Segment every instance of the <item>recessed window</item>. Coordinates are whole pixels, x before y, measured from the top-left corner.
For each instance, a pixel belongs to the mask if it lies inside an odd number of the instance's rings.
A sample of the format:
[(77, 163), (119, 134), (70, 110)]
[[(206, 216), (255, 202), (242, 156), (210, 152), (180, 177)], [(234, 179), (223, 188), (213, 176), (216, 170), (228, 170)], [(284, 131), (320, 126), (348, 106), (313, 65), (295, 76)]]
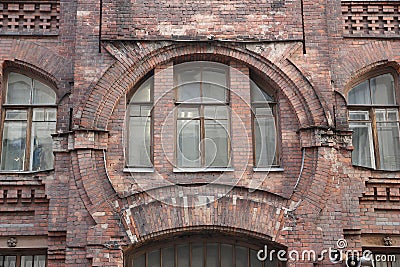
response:
[(2, 254), (0, 251), (0, 267), (46, 267), (46, 255), (44, 254), (33, 254), (21, 252), (22, 253), (14, 253)]
[(210, 240), (206, 241), (196, 240), (184, 243), (184, 242), (169, 245), (159, 248), (153, 248), (146, 251), (125, 256), (125, 267), (168, 267), (172, 266), (181, 267), (218, 267), (222, 266), (251, 267), (281, 267), (285, 266), (284, 262), (279, 262), (275, 256), (264, 261), (260, 261), (257, 257), (258, 250), (234, 243), (223, 243)]
[(253, 120), (253, 127), (254, 161), (257, 168), (279, 167), (278, 156), (276, 126), (276, 103), (271, 95), (262, 89), (253, 81), (251, 81), (251, 96)]
[(394, 80), (394, 76), (390, 73), (386, 73), (381, 75), (375, 76), (363, 81), (352, 88), (348, 94), (348, 116), (350, 129), (353, 129), (353, 144), (352, 161), (354, 165), (383, 170), (400, 170), (400, 149), (399, 126), (399, 111), (396, 99), (396, 90)]
[(228, 167), (230, 164), (230, 133), (229, 126), (230, 120), (228, 86), (228, 69), (225, 65), (213, 63), (203, 63), (194, 62), (175, 66), (174, 70), (176, 87), (177, 120), (176, 127), (177, 132), (176, 149), (176, 159), (178, 167), (189, 168), (203, 168)]
[(18, 73), (11, 72), (8, 76), (5, 102), (3, 105), (3, 124), (1, 154), (1, 170), (18, 171), (22, 171), (26, 170), (35, 171), (48, 170), (53, 168), (53, 164), (54, 158), (52, 148), (52, 139), (51, 134), (56, 132), (56, 120), (57, 116), (56, 101), (56, 95), (53, 89), (40, 81)]
[(129, 126), (128, 131), (128, 152), (127, 163), (128, 167), (152, 167), (152, 145), (151, 147), (152, 139), (152, 125), (153, 87), (154, 81), (153, 76), (142, 83), (131, 98), (128, 105), (128, 122)]

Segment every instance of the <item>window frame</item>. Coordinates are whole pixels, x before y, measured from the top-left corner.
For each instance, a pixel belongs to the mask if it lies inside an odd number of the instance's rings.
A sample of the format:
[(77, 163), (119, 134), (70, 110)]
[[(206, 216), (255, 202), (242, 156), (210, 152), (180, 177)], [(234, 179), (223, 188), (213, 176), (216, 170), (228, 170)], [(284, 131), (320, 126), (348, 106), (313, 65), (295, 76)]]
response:
[[(253, 159), (253, 170), (268, 170), (279, 169), (279, 171), (282, 166), (281, 149), (281, 141), (280, 126), (278, 118), (279, 116), (279, 106), (276, 94), (270, 87), (268, 83), (257, 77), (251, 73), (249, 77), (250, 78), (250, 82), (254, 82), (259, 88), (261, 90), (268, 94), (274, 101), (253, 101), (253, 91), (250, 87), (251, 116), (252, 143)], [(256, 142), (256, 108), (265, 108), (266, 103), (272, 111), (275, 127), (275, 159), (274, 163), (269, 166), (261, 166), (257, 165), (256, 158), (257, 149), (256, 148), (257, 143)], [(264, 86), (260, 86), (261, 83)]]
[[(229, 66), (221, 63), (212, 61), (203, 63), (201, 62), (193, 61), (201, 71), (201, 78), (205, 69), (219, 69), (223, 66), (226, 80), (225, 97), (225, 102), (219, 102), (218, 100), (212, 101), (202, 101), (203, 95), (203, 83), (207, 82), (202, 79), (198, 82), (199, 84), (200, 101), (181, 101), (179, 98), (179, 93), (178, 91), (180, 86), (178, 82), (178, 74), (180, 70), (185, 70), (186, 66), (180, 64), (174, 65), (173, 74), (173, 78), (175, 91), (174, 93), (175, 97), (174, 132), (174, 151), (175, 165), (174, 172), (180, 172), (181, 170), (190, 171), (207, 171), (230, 170), (232, 166), (232, 151), (231, 124), (230, 78)], [(205, 131), (206, 133), (205, 123), (206, 119), (204, 115), (204, 108), (207, 106), (222, 106), (227, 107), (227, 133), (228, 131), (227, 145), (228, 153), (227, 158), (228, 162), (227, 166), (206, 166), (206, 155), (205, 142), (201, 141), (205, 139)], [(199, 136), (201, 144), (200, 151), (201, 162), (199, 167), (191, 167), (181, 166), (178, 161), (180, 150), (178, 144), (178, 121), (183, 119), (179, 118), (179, 113), (180, 108), (187, 108), (186, 107), (199, 109), (199, 116), (198, 120), (200, 121), (199, 132)], [(208, 66), (208, 64), (216, 64), (219, 66)], [(212, 121), (217, 121), (220, 119), (215, 119)]]
[[(126, 140), (125, 147), (125, 171), (129, 171), (129, 172), (137, 170), (141, 172), (146, 172), (154, 168), (154, 111), (153, 107), (154, 103), (154, 74), (155, 73), (151, 72), (144, 77), (135, 85), (127, 96), (126, 103), (126, 117), (125, 122), (126, 120), (128, 126), (126, 130), (126, 134), (127, 138), (124, 139)], [(149, 140), (150, 144), (149, 159), (151, 166), (147, 166), (131, 165), (128, 163), (130, 155), (130, 151), (129, 147), (130, 137), (129, 139), (131, 129), (130, 124), (130, 111), (131, 105), (143, 105), (151, 107), (150, 116), (148, 116), (150, 119), (150, 136)], [(145, 82), (146, 83), (150, 78), (152, 78), (152, 82), (150, 84), (150, 101), (146, 102), (140, 101), (131, 103), (131, 100), (135, 94)]]
[[(400, 127), (400, 95), (398, 82), (399, 82), (398, 74), (395, 70), (390, 67), (386, 67), (379, 70), (376, 70), (360, 77), (353, 82), (349, 85), (346, 93), (347, 99), (347, 119), (350, 126), (353, 121), (354, 123), (369, 122), (371, 125), (372, 137), (372, 144), (370, 144), (370, 149), (372, 149), (373, 158), (371, 158), (372, 167), (363, 166), (354, 164), (352, 158), (352, 165), (359, 167), (367, 168), (379, 171), (399, 171), (400, 169), (395, 170), (385, 169), (381, 169), (381, 157), (379, 149), (380, 148), (379, 143), (377, 120), (376, 111), (381, 109), (384, 110), (397, 109), (397, 122)], [(349, 97), (349, 93), (358, 85), (368, 80), (368, 88), (370, 91), (371, 85), (371, 79), (378, 77), (386, 74), (390, 74), (393, 79), (393, 88), (395, 96), (394, 100), (396, 103), (391, 105), (389, 104), (348, 104)], [(350, 113), (353, 111), (368, 111), (368, 120), (350, 120)]]
[(4, 256), (2, 257), (9, 256), (16, 256), (16, 267), (20, 267), (21, 265), (21, 257), (24, 256), (45, 256), (45, 267), (49, 266), (48, 265), (48, 260), (47, 249), (38, 249), (34, 248), (36, 249), (4, 249), (6, 250), (0, 252), (0, 256)]
[[(31, 161), (34, 161), (31, 157), (32, 134), (33, 122), (33, 110), (38, 108), (51, 109), (55, 109), (56, 114), (55, 123), (55, 129), (57, 129), (58, 116), (58, 106), (59, 96), (55, 85), (51, 83), (40, 75), (32, 71), (28, 73), (20, 70), (16, 68), (9, 68), (4, 72), (4, 76), (3, 83), (5, 85), (2, 91), (1, 124), (3, 129), (0, 132), (0, 163), (2, 166), (3, 136), (4, 127), (6, 120), (6, 116), (7, 110), (26, 110), (27, 114), (26, 125), (25, 155), (25, 156), (22, 170), (2, 170), (0, 166), (0, 173), (27, 173), (49, 171), (54, 170), (54, 160), (52, 168), (43, 170), (31, 170)], [(42, 83), (50, 88), (54, 92), (55, 96), (55, 104), (10, 104), (6, 103), (7, 99), (8, 89), (9, 84), (8, 83), (10, 73), (14, 73), (25, 76), (32, 80), (32, 82), (36, 80), (37, 81)], [(30, 96), (31, 101), (32, 96)]]
[[(193, 244), (202, 244), (203, 248), (203, 266), (206, 266), (207, 258), (207, 245), (211, 244), (213, 245), (217, 245), (218, 253), (218, 266), (222, 266), (222, 260), (221, 253), (223, 244), (231, 246), (232, 258), (232, 263), (235, 267), (237, 255), (237, 248), (246, 248), (247, 262), (246, 266), (251, 266), (251, 253), (262, 249), (265, 244), (258, 244), (258, 242), (252, 243), (251, 240), (242, 240), (239, 236), (238, 239), (216, 234), (211, 236), (194, 235), (190, 235), (174, 239), (166, 239), (162, 245), (153, 242), (144, 245), (134, 250), (131, 247), (124, 255), (124, 267), (134, 267), (133, 260), (140, 257), (144, 254), (145, 262), (145, 267), (149, 266), (148, 265), (149, 254), (155, 251), (159, 251), (160, 262), (160, 266), (163, 266), (162, 261), (162, 253), (163, 249), (172, 248), (174, 256), (174, 265), (178, 267), (178, 246), (187, 246), (189, 253), (188, 258), (189, 266), (193, 266), (193, 256), (192, 252)], [(274, 255), (274, 261), (277, 265), (277, 267), (286, 267), (286, 261), (279, 261), (276, 255)], [(265, 261), (258, 261), (261, 267), (267, 267), (272, 263), (267, 260)], [(277, 249), (281, 249), (287, 251), (287, 249), (278, 245), (271, 245), (272, 248)], [(268, 240), (266, 244), (270, 244)]]

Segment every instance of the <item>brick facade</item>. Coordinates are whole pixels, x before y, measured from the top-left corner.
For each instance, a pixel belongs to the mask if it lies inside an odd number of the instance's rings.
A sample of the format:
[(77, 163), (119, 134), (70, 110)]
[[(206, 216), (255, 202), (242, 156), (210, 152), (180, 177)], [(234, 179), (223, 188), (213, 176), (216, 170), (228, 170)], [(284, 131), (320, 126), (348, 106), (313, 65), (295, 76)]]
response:
[[(58, 99), (57, 132), (53, 134), (54, 170), (22, 173), (0, 172), (0, 253), (10, 249), (7, 241), (13, 237), (18, 241), (15, 249), (42, 248), (47, 250), (47, 266), (124, 266), (124, 254), (139, 250), (143, 245), (152, 244), (180, 235), (203, 232), (220, 234), (229, 238), (256, 239), (292, 250), (312, 249), (318, 252), (335, 246), (338, 239), (345, 238), (350, 249), (385, 248), (383, 238), (389, 237), (392, 241), (391, 251), (400, 250), (400, 172), (374, 170), (352, 166), (351, 156), (352, 146), (347, 115), (347, 93), (356, 80), (373, 71), (390, 67), (400, 76), (399, 1), (297, 0), (249, 1), (184, 1), (76, 0), (0, 1), (0, 83), (2, 104), (6, 87), (6, 71), (11, 68), (42, 79), (53, 85)], [(229, 104), (232, 112), (231, 130), (233, 170), (225, 172), (175, 173), (171, 161), (175, 157), (173, 112), (175, 104), (173, 64), (189, 61), (212, 61), (229, 65), (232, 70), (229, 76), (232, 93)], [(255, 75), (267, 84), (277, 102), (280, 159), (282, 167), (279, 171), (253, 172), (250, 89), (243, 76)], [(154, 75), (153, 143), (154, 157), (154, 173), (128, 172), (125, 165), (127, 103), (140, 82), (150, 74)], [(286, 266), (330, 266), (329, 258), (317, 263), (311, 261), (289, 262)], [(204, 200), (198, 196), (207, 196), (208, 204), (198, 205)], [(400, 84), (396, 84), (399, 104)]]

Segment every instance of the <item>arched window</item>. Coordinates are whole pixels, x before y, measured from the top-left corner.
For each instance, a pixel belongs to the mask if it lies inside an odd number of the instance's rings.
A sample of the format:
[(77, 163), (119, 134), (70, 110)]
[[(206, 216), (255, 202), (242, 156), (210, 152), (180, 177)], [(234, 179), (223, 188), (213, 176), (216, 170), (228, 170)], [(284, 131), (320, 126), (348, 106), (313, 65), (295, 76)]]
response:
[(152, 117), (153, 95), (154, 78), (152, 76), (140, 85), (130, 100), (128, 110), (129, 114), (128, 123), (129, 124), (128, 131), (128, 150), (127, 165), (128, 167), (147, 168), (152, 167), (152, 137), (151, 133), (152, 129)]
[[(125, 267), (217, 267), (228, 267), (232, 266), (241, 267), (281, 267), (286, 266), (284, 261), (279, 261), (277, 257), (277, 248), (270, 246), (268, 247), (266, 259), (259, 259), (257, 256), (258, 251), (266, 248), (263, 246), (255, 246), (240, 242), (231, 239), (224, 241), (214, 238), (191, 238), (190, 240), (186, 239), (175, 242), (168, 242), (164, 245), (153, 246), (149, 246), (136, 252), (125, 256)], [(275, 253), (271, 254), (272, 249)]]
[(253, 119), (253, 137), (254, 165), (258, 168), (267, 168), (279, 166), (279, 159), (277, 146), (276, 121), (276, 103), (272, 97), (272, 96), (262, 89), (252, 80), (250, 84), (251, 92), (251, 100)]
[(229, 120), (230, 116), (229, 107), (229, 95), (227, 90), (229, 81), (228, 69), (225, 65), (211, 62), (191, 62), (178, 65), (174, 68), (175, 81), (177, 88), (176, 94), (177, 116), (177, 145), (176, 154), (177, 166), (181, 168), (213, 168), (228, 167), (230, 164), (230, 139)]
[(400, 170), (400, 150), (399, 127), (399, 110), (396, 98), (396, 89), (394, 76), (390, 73), (386, 73), (374, 76), (359, 83), (350, 90), (348, 94), (348, 110), (349, 125), (353, 132), (353, 143), (354, 149), (352, 153), (352, 159), (353, 165), (361, 166), (383, 170)]
[(3, 106), (3, 123), (1, 154), (1, 170), (20, 171), (33, 171), (48, 170), (53, 168), (53, 162), (54, 158), (52, 148), (52, 139), (51, 134), (56, 132), (56, 94), (54, 90), (40, 81), (18, 73), (10, 72), (7, 78), (7, 89), (5, 95)]

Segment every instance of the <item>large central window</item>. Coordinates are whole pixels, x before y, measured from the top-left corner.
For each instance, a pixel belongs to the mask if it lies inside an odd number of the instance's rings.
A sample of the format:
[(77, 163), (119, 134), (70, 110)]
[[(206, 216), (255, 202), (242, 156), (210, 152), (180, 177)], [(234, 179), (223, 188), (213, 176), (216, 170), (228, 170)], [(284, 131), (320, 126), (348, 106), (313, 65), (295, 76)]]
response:
[(176, 89), (177, 123), (176, 127), (177, 131), (177, 142), (176, 158), (178, 167), (189, 168), (194, 168), (227, 167), (230, 165), (229, 104), (228, 86), (228, 68), (221, 64), (211, 63), (202, 63), (194, 62), (178, 65), (174, 69)]
[(399, 110), (396, 99), (395, 80), (392, 73), (385, 73), (370, 78), (363, 81), (352, 88), (348, 95), (349, 123), (350, 127), (353, 131), (353, 143), (354, 149), (352, 155), (353, 165), (363, 166), (375, 169), (388, 170), (400, 170), (400, 150), (399, 127)]

